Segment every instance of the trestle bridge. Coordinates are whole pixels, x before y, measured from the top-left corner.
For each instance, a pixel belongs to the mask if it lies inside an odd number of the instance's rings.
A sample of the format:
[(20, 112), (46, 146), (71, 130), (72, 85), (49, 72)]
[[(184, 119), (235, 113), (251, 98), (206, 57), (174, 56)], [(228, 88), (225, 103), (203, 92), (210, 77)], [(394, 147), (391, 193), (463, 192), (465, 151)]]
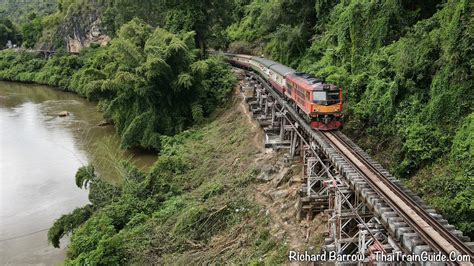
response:
[(422, 199), (409, 190), (365, 152), (339, 131), (316, 131), (310, 127), (291, 104), (286, 101), (262, 78), (252, 71), (245, 71), (246, 79), (244, 87), (253, 91), (253, 96), (246, 98), (250, 110), (265, 132), (265, 143), (266, 147), (286, 148), (291, 158), (298, 158), (303, 162), (304, 172), (303, 182), (298, 203), (298, 219), (312, 219), (315, 215), (322, 213), (328, 215), (328, 228), (323, 251), (334, 251), (338, 254), (357, 254), (365, 258), (362, 263), (385, 264), (375, 261), (376, 253), (393, 254), (444, 254), (447, 258), (457, 260), (448, 262), (427, 262), (415, 264), (438, 265), (448, 264), (455, 265), (473, 265), (470, 261), (474, 261), (473, 248), (474, 244), (464, 235), (433, 209), (427, 206)]

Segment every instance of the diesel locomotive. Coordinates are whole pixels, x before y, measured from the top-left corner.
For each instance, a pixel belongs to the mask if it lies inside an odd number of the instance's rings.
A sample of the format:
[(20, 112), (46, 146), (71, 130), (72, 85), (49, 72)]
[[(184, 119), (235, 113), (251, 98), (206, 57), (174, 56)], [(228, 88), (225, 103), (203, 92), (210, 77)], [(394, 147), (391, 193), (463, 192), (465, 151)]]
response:
[(300, 72), (274, 61), (260, 57), (238, 54), (224, 53), (225, 58), (234, 66), (256, 72), (261, 76), (303, 116), (308, 122), (312, 128), (325, 131), (339, 129), (342, 125), (342, 109), (343, 105), (342, 96), (342, 88), (336, 86), (332, 84), (328, 84), (321, 80), (309, 74)]

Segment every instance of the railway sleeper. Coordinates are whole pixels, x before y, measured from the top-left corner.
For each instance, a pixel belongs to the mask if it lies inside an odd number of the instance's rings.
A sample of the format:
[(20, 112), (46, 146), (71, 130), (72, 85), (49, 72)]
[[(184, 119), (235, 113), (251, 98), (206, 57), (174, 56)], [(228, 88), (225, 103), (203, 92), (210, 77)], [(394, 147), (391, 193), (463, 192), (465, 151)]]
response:
[(364, 189), (369, 188), (371, 187), (366, 183), (362, 181), (357, 181), (357, 183), (356, 181), (354, 185), (356, 189), (356, 190), (361, 191)]
[(421, 207), (425, 209), (429, 206), (424, 202), (425, 201), (418, 196), (416, 194), (413, 198), (414, 201)]
[(412, 233), (404, 233), (402, 236), (402, 241), (404, 246), (411, 252), (413, 252), (416, 246), (420, 246), (425, 245), (424, 241), (422, 241), (418, 234), (414, 232)]
[[(395, 222), (395, 234), (396, 238), (398, 241), (403, 243), (403, 236), (404, 234), (415, 233), (415, 231), (409, 226), (405, 223), (403, 222), (398, 225)], [(404, 226), (405, 224), (406, 226), (406, 227)]]
[(389, 211), (392, 209), (387, 205), (386, 205), (384, 201), (377, 201), (377, 202), (374, 209), (375, 214), (377, 214), (379, 218), (380, 217), (381, 217), (384, 211)]
[(389, 224), (389, 218), (396, 217), (398, 217), (398, 214), (394, 211), (385, 211), (387, 212), (383, 212), (381, 216), (381, 220), (387, 224)]
[(469, 242), (470, 240), (470, 238), (462, 233), (462, 231), (456, 229), (454, 225), (450, 224), (446, 219), (444, 219), (442, 215), (436, 212), (436, 210), (432, 209), (427, 209), (427, 212), (434, 218), (442, 225), (447, 229), (455, 236), (460, 239), (464, 242)]
[(364, 180), (359, 176), (355, 174), (353, 176), (352, 174), (350, 178), (348, 178), (348, 182), (353, 186), (355, 187), (358, 183), (364, 182)]
[(358, 177), (359, 176), (355, 170), (350, 169), (345, 172), (345, 173), (348, 178), (354, 178), (354, 179)]
[[(377, 162), (372, 159), (367, 153), (355, 144), (349, 139), (345, 135), (338, 133), (347, 143), (367, 161), (372, 164), (373, 167), (389, 180), (396, 185), (412, 199), (419, 207), (423, 209), (427, 209), (427, 212), (439, 222), (453, 234), (464, 242), (470, 241), (469, 237), (463, 235), (461, 231), (456, 229), (453, 225), (449, 224), (448, 221), (442, 218), (442, 215), (438, 214), (435, 209), (428, 209), (429, 207), (425, 202), (425, 201), (418, 196), (412, 191), (404, 186), (402, 182), (394, 177)], [(368, 202), (371, 202), (370, 198)]]
[(367, 187), (366, 188), (362, 188), (360, 191), (360, 196), (361, 194), (363, 198), (367, 198), (367, 197), (369, 193), (374, 193), (375, 195), (375, 193), (371, 188)]
[(374, 191), (375, 195), (368, 195), (367, 200), (368, 205), (370, 205), (373, 209), (373, 207), (378, 203), (376, 202), (381, 200), (378, 195)]
[(394, 217), (389, 217), (387, 222), (388, 228), (388, 230), (393, 233), (395, 233), (392, 235), (396, 236), (396, 229), (402, 227), (408, 227), (408, 225), (401, 217), (397, 216), (392, 216)]
[(384, 220), (383, 217), (385, 213), (394, 212), (392, 208), (387, 205), (384, 204), (384, 202), (377, 204), (381, 207), (378, 208), (378, 213), (382, 219), (383, 220)]
[(360, 181), (358, 181), (354, 183), (354, 186), (353, 186), (356, 191), (360, 191), (364, 188), (369, 188), (368, 186), (364, 186), (364, 183)]

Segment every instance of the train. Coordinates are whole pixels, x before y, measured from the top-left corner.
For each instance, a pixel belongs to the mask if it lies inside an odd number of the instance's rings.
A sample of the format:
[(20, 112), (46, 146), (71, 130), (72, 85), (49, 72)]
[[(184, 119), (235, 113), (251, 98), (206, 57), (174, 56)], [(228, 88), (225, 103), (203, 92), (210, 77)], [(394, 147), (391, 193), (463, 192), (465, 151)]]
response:
[(343, 105), (342, 88), (325, 82), (308, 73), (299, 72), (291, 68), (274, 61), (261, 57), (241, 54), (223, 53), (226, 60), (233, 66), (256, 72), (272, 86), (278, 94), (279, 94), (303, 116), (313, 129), (324, 131), (340, 129), (343, 125), (343, 116), (342, 111)]

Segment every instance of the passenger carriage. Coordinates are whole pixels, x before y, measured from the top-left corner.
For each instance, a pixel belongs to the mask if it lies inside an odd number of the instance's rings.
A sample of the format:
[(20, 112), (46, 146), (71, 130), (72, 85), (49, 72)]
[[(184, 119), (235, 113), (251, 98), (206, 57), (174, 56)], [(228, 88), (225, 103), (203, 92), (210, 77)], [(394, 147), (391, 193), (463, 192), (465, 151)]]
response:
[(252, 57), (252, 65), (254, 70), (258, 72), (267, 80), (269, 79), (269, 71), (271, 66), (277, 64), (277, 62), (267, 59), (259, 57)]
[(277, 64), (271, 65), (269, 69), (269, 71), (270, 81), (273, 87), (279, 91), (282, 95), (287, 95), (285, 96), (290, 97), (286, 93), (288, 89), (287, 84), (285, 77), (286, 76), (292, 73), (297, 72), (293, 69), (278, 63)]

